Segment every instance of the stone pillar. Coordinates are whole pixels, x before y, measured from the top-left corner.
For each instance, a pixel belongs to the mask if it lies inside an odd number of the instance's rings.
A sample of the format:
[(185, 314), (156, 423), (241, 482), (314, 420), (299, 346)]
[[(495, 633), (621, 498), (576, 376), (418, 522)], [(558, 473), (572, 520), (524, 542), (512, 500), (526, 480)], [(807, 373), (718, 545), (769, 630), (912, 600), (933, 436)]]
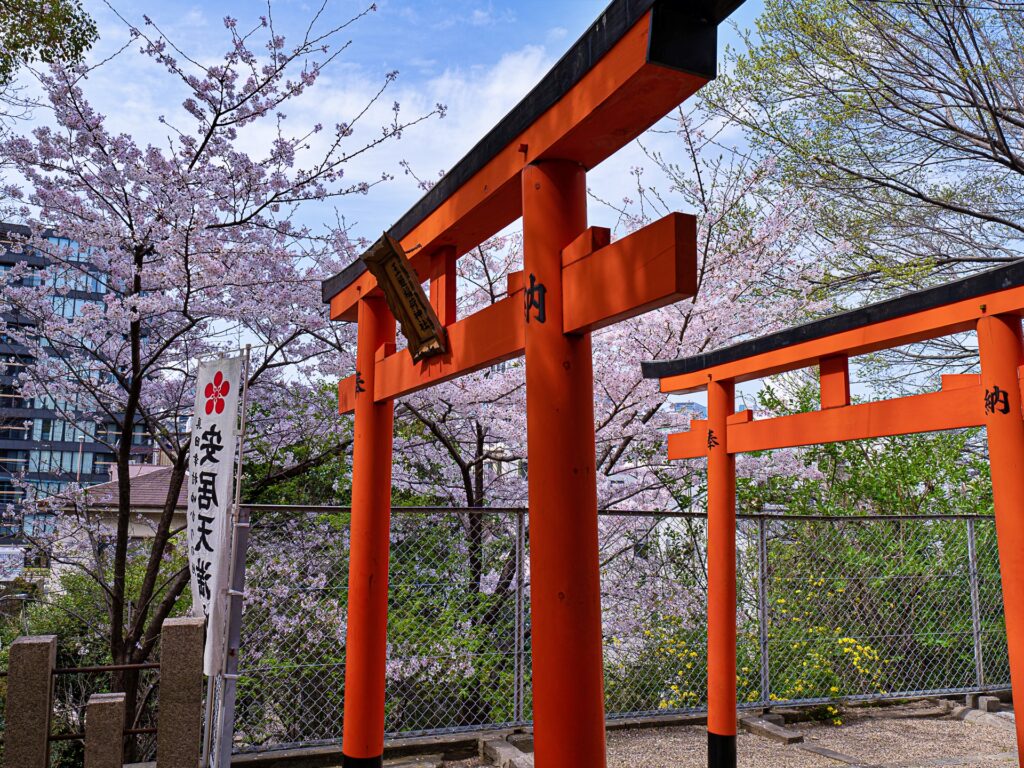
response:
[(49, 736), (52, 707), (53, 675), (56, 659), (57, 637), (51, 636), (18, 637), (10, 647), (5, 720), (4, 765), (8, 768), (49, 768)]
[(204, 618), (185, 617), (165, 620), (162, 630), (158, 728), (157, 735), (157, 757), (159, 768), (195, 768), (199, 764), (202, 742), (202, 712), (204, 640)]
[(91, 695), (87, 705), (85, 727), (84, 768), (122, 768), (124, 739), (123, 732), (125, 717), (125, 693), (105, 693)]

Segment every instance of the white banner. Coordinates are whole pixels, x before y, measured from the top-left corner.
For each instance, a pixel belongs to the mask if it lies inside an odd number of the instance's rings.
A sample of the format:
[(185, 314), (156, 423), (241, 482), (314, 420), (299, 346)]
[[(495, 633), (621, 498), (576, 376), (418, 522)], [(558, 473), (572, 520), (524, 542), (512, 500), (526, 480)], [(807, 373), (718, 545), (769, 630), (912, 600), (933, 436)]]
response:
[(210, 677), (220, 671), (230, 559), (231, 531), (231, 512), (234, 489), (234, 462), (238, 432), (237, 420), (243, 358), (239, 356), (202, 362), (199, 366), (189, 459), (187, 528), (193, 605), (193, 615), (208, 618), (203, 671)]

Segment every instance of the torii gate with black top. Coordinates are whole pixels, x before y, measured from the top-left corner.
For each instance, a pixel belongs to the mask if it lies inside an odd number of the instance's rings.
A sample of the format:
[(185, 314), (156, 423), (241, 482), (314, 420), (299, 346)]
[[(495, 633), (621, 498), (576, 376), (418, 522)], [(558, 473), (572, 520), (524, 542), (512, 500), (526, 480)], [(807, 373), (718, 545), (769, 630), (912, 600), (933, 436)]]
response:
[[(332, 319), (358, 322), (356, 373), (339, 385), (340, 411), (355, 413), (343, 751), (345, 766), (380, 766), (384, 740), (385, 670), (393, 412), (394, 398), (518, 356), (526, 357), (535, 758), (541, 768), (600, 768), (605, 765), (602, 652), (590, 331), (694, 294), (696, 280), (695, 219), (675, 213), (611, 245), (608, 229), (586, 227), (586, 172), (625, 145), (715, 76), (718, 24), (743, 0), (616, 0), (523, 100), (390, 230), (420, 280), (429, 280), (430, 303), (445, 332), (445, 354), (415, 362), (407, 350), (395, 351), (395, 320), (362, 259), (323, 284)], [(508, 297), (461, 320), (455, 317), (456, 259), (520, 217), (523, 221), (524, 270), (509, 277)]]
[[(1021, 319), (1024, 308), (1024, 261), (694, 357), (643, 363), (644, 377), (661, 379), (661, 391), (671, 394), (707, 390), (708, 419), (692, 421), (689, 431), (668, 436), (669, 459), (708, 457), (708, 704), (709, 764), (715, 768), (735, 767), (736, 701), (736, 613), (735, 454), (823, 443), (980, 426), (987, 428), (1007, 636), (1014, 701), (1024, 702), (1024, 423), (1021, 376), (1024, 366)], [(851, 405), (848, 361), (850, 357), (976, 329), (981, 374), (942, 375), (940, 391), (875, 402)], [(820, 367), (820, 411), (756, 420), (750, 410), (734, 412), (734, 388), (736, 383), (812, 366)], [(1024, 721), (1016, 718), (1018, 753), (1024, 755)]]

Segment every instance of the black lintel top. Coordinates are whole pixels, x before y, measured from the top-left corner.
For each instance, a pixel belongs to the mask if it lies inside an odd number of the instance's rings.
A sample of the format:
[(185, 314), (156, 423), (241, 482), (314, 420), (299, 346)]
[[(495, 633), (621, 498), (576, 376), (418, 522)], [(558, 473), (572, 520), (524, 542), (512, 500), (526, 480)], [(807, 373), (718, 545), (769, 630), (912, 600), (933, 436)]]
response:
[(739, 360), (887, 320), (1024, 285), (1024, 259), (965, 278), (869, 305), (699, 355), (671, 360), (641, 362), (643, 378), (659, 378), (690, 373)]
[[(634, 25), (645, 13), (655, 6), (664, 7), (667, 19), (674, 21), (682, 16), (692, 17), (697, 24), (720, 23), (746, 0), (613, 0), (598, 18), (531, 91), (507, 114), (406, 213), (387, 231), (394, 239), (401, 240), (529, 126), (568, 92)], [(669, 29), (656, 41), (659, 51), (648, 51), (649, 60), (656, 61), (663, 52), (671, 59), (690, 55), (704, 67), (714, 68), (715, 51), (691, 51), (692, 43), (686, 39), (687, 29)], [(357, 260), (322, 283), (322, 298), (326, 304), (367, 270), (361, 259)]]

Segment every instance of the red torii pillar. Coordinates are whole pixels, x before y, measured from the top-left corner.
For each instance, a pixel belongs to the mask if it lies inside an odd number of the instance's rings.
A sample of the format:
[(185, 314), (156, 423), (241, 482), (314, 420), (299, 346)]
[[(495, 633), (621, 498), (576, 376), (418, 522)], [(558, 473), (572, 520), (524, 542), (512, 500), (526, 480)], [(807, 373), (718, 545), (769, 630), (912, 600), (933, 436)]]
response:
[(707, 602), (708, 708), (708, 765), (712, 768), (736, 768), (737, 693), (736, 689), (736, 539), (735, 482), (735, 455), (728, 451), (728, 419), (735, 407), (735, 382), (709, 380), (707, 387), (708, 427), (707, 438), (707, 561), (708, 579)]
[(374, 401), (375, 365), (377, 355), (394, 346), (395, 320), (381, 296), (362, 298), (358, 303), (357, 347), (354, 395), (354, 426), (352, 472), (349, 582), (346, 642), (343, 739), (345, 768), (378, 767), (382, 763), (384, 729), (388, 575), (390, 542), (391, 483), (394, 407), (391, 399), (380, 402)]
[(563, 334), (562, 250), (586, 229), (586, 174), (578, 162), (550, 161), (528, 166), (523, 173), (523, 220), (524, 280), (527, 285), (544, 285), (543, 317), (527, 293), (525, 334), (529, 508), (535, 739), (537, 756), (551, 766), (591, 766), (601, 768), (605, 765), (605, 736), (593, 388), (590, 332)]
[[(1024, 690), (1024, 563), (1024, 422), (1019, 374), (1024, 358), (1020, 316), (1007, 314), (983, 317), (977, 323), (977, 333), (981, 363), (981, 385), (985, 392), (985, 419), (990, 461), (1011, 680), (1015, 691)], [(1018, 749), (1024, 749), (1024, 720), (1017, 712), (1016, 725)], [(1016, 704), (1023, 704), (1017, 696)]]

